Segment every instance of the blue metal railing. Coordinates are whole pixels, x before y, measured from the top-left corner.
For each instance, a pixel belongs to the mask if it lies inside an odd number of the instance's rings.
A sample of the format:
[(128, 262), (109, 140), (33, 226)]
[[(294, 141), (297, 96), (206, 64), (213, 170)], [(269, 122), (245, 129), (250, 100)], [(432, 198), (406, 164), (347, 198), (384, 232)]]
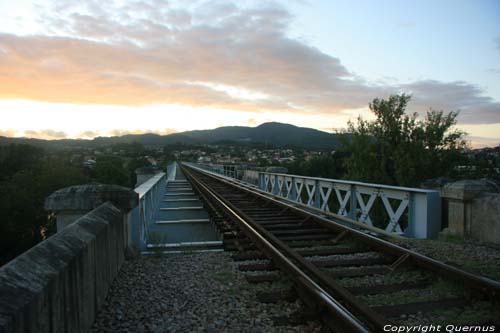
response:
[[(159, 173), (148, 180), (133, 190), (139, 194), (139, 205), (132, 210), (129, 218), (130, 242), (142, 251), (147, 250), (148, 232), (148, 223), (152, 222), (155, 216), (160, 200), (164, 193), (166, 187), (167, 177), (166, 173)], [(167, 169), (167, 173), (172, 171)]]
[[(285, 200), (323, 212), (348, 218), (374, 229), (380, 230), (386, 233), (401, 235), (414, 238), (433, 238), (437, 236), (441, 228), (441, 200), (439, 191), (350, 181), (265, 172), (258, 172), (251, 170), (252, 176), (245, 177), (246, 170), (239, 170), (232, 164), (229, 169), (222, 165), (202, 165), (189, 163), (189, 165), (241, 183), (240, 177), (254, 179), (260, 191), (273, 195)], [(378, 204), (378, 211), (384, 210), (385, 218), (374, 225), (373, 213)], [(246, 184), (251, 186), (256, 184)], [(331, 209), (336, 209), (332, 213)]]

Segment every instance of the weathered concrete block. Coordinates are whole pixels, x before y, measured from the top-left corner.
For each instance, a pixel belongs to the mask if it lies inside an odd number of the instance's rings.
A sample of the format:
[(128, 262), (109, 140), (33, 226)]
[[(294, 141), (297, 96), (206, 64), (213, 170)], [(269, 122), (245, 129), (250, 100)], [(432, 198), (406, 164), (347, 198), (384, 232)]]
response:
[(148, 166), (144, 167), (138, 168), (135, 171), (137, 178), (136, 182), (135, 187), (137, 187), (142, 184), (155, 175), (159, 173), (161, 173), (161, 169), (160, 169), (156, 166)]
[(123, 254), (125, 247), (123, 240), (124, 224), (123, 213), (110, 203), (106, 203), (86, 215), (60, 232), (37, 245), (0, 268), (0, 332), (87, 332), (93, 323), (96, 313), (106, 296), (110, 284), (115, 277), (123, 261)]
[(500, 244), (500, 194), (496, 193), (484, 193), (472, 200), (470, 235), (475, 238), (485, 242)]
[(446, 184), (441, 191), (441, 197), (448, 199), (458, 200), (463, 201), (469, 201), (484, 192), (496, 192), (495, 186), (488, 182), (483, 180), (462, 180), (451, 183)]
[(441, 195), (448, 206), (448, 232), (455, 235), (462, 236), (471, 236), (482, 241), (486, 241), (500, 243), (500, 237), (495, 236), (497, 225), (500, 221), (498, 219), (498, 212), (500, 208), (500, 202), (493, 193), (498, 191), (496, 185), (490, 182), (483, 180), (463, 180), (445, 185), (441, 191)]
[(45, 209), (56, 212), (65, 211), (89, 211), (109, 201), (123, 212), (127, 212), (134, 208), (138, 203), (138, 197), (137, 193), (130, 189), (118, 185), (98, 184), (86, 184), (67, 187), (56, 191), (46, 198), (45, 205)]
[(255, 170), (244, 170), (242, 178), (242, 180), (251, 184), (258, 185), (259, 177), (259, 172)]
[(56, 191), (46, 198), (45, 203), (45, 209), (56, 213), (57, 219), (57, 228), (58, 232), (86, 213), (108, 201), (118, 208), (124, 213), (128, 212), (138, 205), (139, 199), (138, 194), (134, 191), (125, 187), (116, 185), (98, 184), (88, 184), (86, 185), (79, 185), (67, 187)]

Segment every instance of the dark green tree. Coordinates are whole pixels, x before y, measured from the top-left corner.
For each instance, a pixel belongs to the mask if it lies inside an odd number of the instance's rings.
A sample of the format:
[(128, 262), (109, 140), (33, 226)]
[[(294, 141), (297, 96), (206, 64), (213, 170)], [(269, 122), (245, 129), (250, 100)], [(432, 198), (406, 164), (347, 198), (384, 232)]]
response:
[[(23, 147), (2, 147), (8, 151), (5, 155), (9, 163), (17, 166), (18, 170), (10, 177), (0, 180), (0, 265), (33, 246), (55, 231), (53, 221), (44, 209), (44, 201), (47, 196), (57, 189), (72, 185), (87, 183), (88, 179), (83, 174), (82, 170), (69, 164), (67, 159), (57, 155), (50, 155), (42, 150)], [(30, 152), (36, 155), (25, 156), (18, 154), (19, 149), (24, 152)], [(5, 168), (5, 160), (0, 163), (1, 167)], [(23, 162), (31, 159), (30, 163)]]
[(376, 117), (372, 122), (358, 118), (357, 123), (349, 122), (349, 129), (350, 135), (342, 141), (344, 151), (351, 155), (346, 159), (347, 178), (355, 180), (405, 186), (419, 186), (424, 180), (441, 176), (452, 176), (454, 168), (463, 158), (461, 152), (465, 147), (464, 132), (454, 129), (458, 112), (453, 111), (446, 114), (442, 111), (430, 110), (423, 119), (419, 118), (417, 113), (407, 114), (406, 109), (411, 97), (405, 94), (390, 96), (387, 100), (375, 98), (369, 107)]
[(132, 187), (131, 182), (130, 175), (127, 169), (125, 168), (123, 160), (119, 157), (110, 155), (104, 155), (97, 158), (95, 167), (93, 171), (94, 178), (97, 182), (105, 184), (114, 184), (123, 186), (128, 187)]
[(41, 161), (45, 154), (43, 149), (33, 146), (25, 144), (11, 144), (4, 146), (0, 146), (0, 180), (9, 178), (19, 171), (31, 168)]
[(344, 167), (344, 153), (338, 152), (334, 154), (326, 154), (314, 157), (309, 160), (298, 160), (286, 165), (290, 174), (327, 178), (334, 178), (338, 179), (343, 177), (345, 172)]

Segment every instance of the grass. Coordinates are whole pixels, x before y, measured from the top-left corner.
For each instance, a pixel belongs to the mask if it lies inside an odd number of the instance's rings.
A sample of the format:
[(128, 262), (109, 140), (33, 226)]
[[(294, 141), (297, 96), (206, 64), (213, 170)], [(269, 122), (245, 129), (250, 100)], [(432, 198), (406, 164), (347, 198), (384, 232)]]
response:
[(500, 280), (500, 252), (498, 247), (473, 241), (452, 235), (445, 235), (436, 240), (406, 240), (400, 244), (413, 249), (418, 252), (433, 258), (474, 273), (484, 275), (496, 280)]
[(440, 234), (438, 238), (438, 242), (439, 241), (456, 244), (464, 244), (465, 241), (464, 238), (456, 235), (448, 234)]
[(370, 306), (389, 305), (393, 305), (417, 302), (436, 300), (453, 297), (460, 297), (463, 293), (463, 288), (461, 288), (457, 285), (439, 279), (426, 289), (403, 290), (388, 294), (379, 294), (363, 296), (362, 298), (370, 304)]
[(421, 271), (401, 271), (392, 272), (384, 275), (373, 275), (361, 277), (345, 278), (338, 280), (341, 285), (345, 287), (352, 287), (365, 286), (375, 284), (389, 284), (415, 281), (425, 279), (430, 279), (434, 275)]
[(234, 280), (234, 277), (232, 272), (230, 271), (220, 271), (215, 273), (214, 273), (212, 277), (215, 280), (222, 283), (226, 283), (226, 282)]
[[(168, 235), (157, 232), (150, 232), (149, 235), (148, 239), (151, 244), (163, 244), (166, 242), (167, 236)], [(152, 250), (155, 256), (160, 257), (163, 255), (163, 249), (164, 248), (156, 246), (158, 247), (153, 247)]]
[(473, 272), (480, 273), (490, 278), (495, 280), (500, 281), (500, 265), (493, 265), (489, 263), (483, 263), (471, 260), (466, 260), (461, 263), (461, 265), (465, 270)]
[(182, 249), (182, 254), (185, 255), (191, 255), (196, 254), (196, 252), (194, 248), (192, 247), (186, 247)]
[(458, 325), (462, 325), (483, 324), (498, 316), (498, 304), (496, 305), (489, 302), (480, 301), (468, 306), (464, 309), (455, 309), (437, 310), (430, 312), (430, 315), (436, 318), (436, 324), (449, 325), (449, 324)]

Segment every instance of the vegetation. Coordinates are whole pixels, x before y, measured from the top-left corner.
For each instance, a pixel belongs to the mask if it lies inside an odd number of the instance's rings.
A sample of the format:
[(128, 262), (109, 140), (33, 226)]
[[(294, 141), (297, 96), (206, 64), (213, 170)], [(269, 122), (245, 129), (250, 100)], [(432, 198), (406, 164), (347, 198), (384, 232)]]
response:
[(453, 176), (454, 166), (465, 160), (462, 152), (465, 147), (464, 132), (453, 128), (456, 123), (458, 112), (429, 111), (424, 119), (419, 119), (417, 112), (410, 115), (405, 112), (410, 98), (409, 94), (391, 95), (388, 100), (376, 98), (369, 106), (376, 118), (372, 121), (364, 120), (359, 116), (357, 123), (349, 122), (350, 139), (343, 139), (343, 150), (350, 154), (345, 161), (347, 173), (345, 178), (354, 180), (406, 186), (418, 186), (425, 180), (432, 178), (446, 176)]
[(285, 165), (291, 174), (339, 179), (344, 179), (393, 185), (419, 187), (421, 183), (432, 178), (443, 177), (455, 179), (465, 178), (498, 177), (495, 169), (499, 162), (490, 156), (474, 155), (473, 159), (465, 154), (466, 144), (463, 138), (465, 133), (454, 128), (458, 112), (448, 112), (431, 110), (421, 119), (417, 113), (409, 114), (406, 111), (411, 96), (403, 94), (390, 96), (387, 100), (375, 98), (369, 105), (370, 110), (375, 114), (375, 119), (371, 121), (358, 118), (356, 122), (349, 122), (347, 132), (340, 136), (341, 148), (336, 151), (323, 151), (321, 155), (305, 159), (298, 153), (298, 159)]
[(88, 182), (89, 178), (79, 169), (69, 164), (63, 155), (48, 155), (42, 149), (26, 145), (11, 145), (0, 148), (0, 261), (0, 265), (42, 240), (55, 230), (54, 220), (49, 217), (43, 207), (45, 197), (54, 191), (63, 187)]
[[(134, 187), (136, 181), (134, 170), (140, 166), (150, 165), (149, 161), (144, 158), (144, 149), (142, 145), (132, 144), (123, 144), (110, 147), (109, 152), (97, 155), (95, 166), (91, 168), (86, 168), (82, 166), (83, 158), (74, 157), (83, 155), (74, 150), (48, 150), (25, 144), (11, 144), (0, 146), (0, 266), (8, 261), (28, 249), (55, 232), (55, 221), (53, 216), (47, 214), (43, 206), (46, 197), (56, 190), (72, 185), (96, 182)], [(120, 151), (120, 155), (112, 154)]]
[(344, 164), (344, 160), (347, 155), (345, 152), (337, 152), (332, 154), (326, 154), (314, 157), (308, 160), (298, 160), (288, 164), (287, 167), (290, 174), (297, 174), (309, 176), (338, 179), (344, 177), (346, 171)]

